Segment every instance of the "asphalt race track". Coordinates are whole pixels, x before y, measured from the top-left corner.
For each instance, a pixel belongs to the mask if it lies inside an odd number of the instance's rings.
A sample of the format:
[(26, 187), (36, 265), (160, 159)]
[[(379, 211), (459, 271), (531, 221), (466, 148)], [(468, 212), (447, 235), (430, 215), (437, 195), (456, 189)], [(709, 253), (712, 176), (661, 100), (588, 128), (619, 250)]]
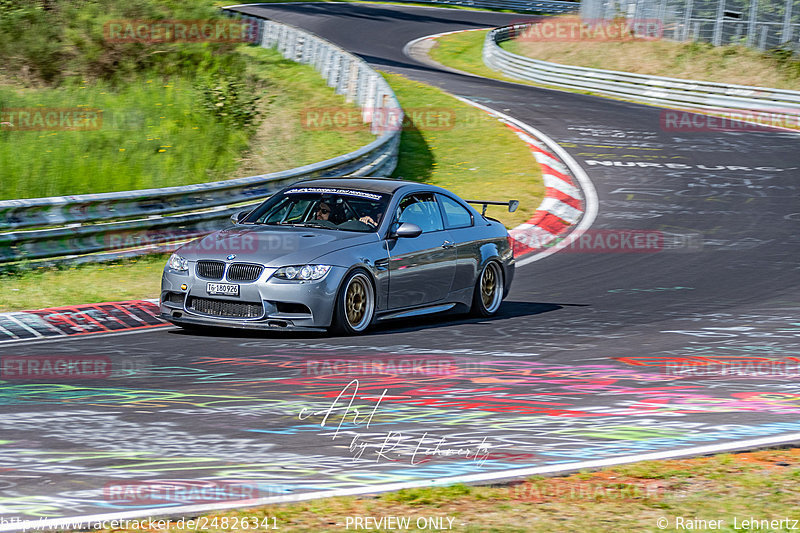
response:
[(358, 54), (380, 69), (398, 72), (484, 104), (538, 128), (561, 144), (585, 169), (597, 189), (600, 210), (591, 231), (600, 236), (627, 229), (657, 232), (672, 244), (644, 253), (614, 253), (598, 249), (567, 249), (519, 268), (510, 296), (492, 320), (439, 317), (393, 323), (358, 338), (230, 333), (186, 334), (174, 327), (117, 335), (92, 335), (53, 342), (26, 342), (0, 346), (0, 356), (82, 355), (109, 358), (120, 370), (111, 377), (43, 383), (9, 380), (0, 382), (0, 516), (7, 520), (122, 512), (215, 502), (165, 491), (132, 498), (118, 488), (133, 481), (179, 487), (203, 480), (219, 484), (248, 484), (257, 498), (352, 489), (379, 490), (389, 485), (465, 476), (483, 480), (519, 468), (568, 469), (600, 460), (629, 460), (642, 454), (698, 453), (696, 446), (739, 449), (753, 439), (800, 440), (800, 200), (800, 137), (782, 132), (664, 131), (659, 108), (469, 77), (437, 70), (402, 55), (404, 45), (415, 38), (444, 31), (498, 25), (522, 18), (518, 15), (368, 4), (279, 4), (239, 9), (306, 28)]

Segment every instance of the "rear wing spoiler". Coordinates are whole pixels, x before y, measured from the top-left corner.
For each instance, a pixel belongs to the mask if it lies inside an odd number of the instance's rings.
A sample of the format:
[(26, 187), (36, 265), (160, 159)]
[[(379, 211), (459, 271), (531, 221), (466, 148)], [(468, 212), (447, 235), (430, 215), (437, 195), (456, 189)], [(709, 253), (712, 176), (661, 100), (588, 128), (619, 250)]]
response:
[(518, 200), (510, 200), (506, 202), (491, 201), (471, 200), (465, 200), (471, 204), (478, 204), (482, 205), (482, 210), (481, 214), (485, 217), (486, 210), (488, 205), (498, 205), (507, 206), (508, 212), (512, 213), (518, 208), (519, 202)]

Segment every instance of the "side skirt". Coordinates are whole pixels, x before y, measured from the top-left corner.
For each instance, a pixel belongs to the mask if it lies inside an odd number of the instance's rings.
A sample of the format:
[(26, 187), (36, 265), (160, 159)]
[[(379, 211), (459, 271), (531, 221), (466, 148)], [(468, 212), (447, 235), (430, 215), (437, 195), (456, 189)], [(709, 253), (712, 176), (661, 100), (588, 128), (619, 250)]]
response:
[(447, 303), (445, 304), (440, 304), (424, 307), (389, 313), (378, 317), (377, 320), (379, 321), (391, 319), (411, 317), (447, 311), (452, 309), (459, 304), (453, 303)]

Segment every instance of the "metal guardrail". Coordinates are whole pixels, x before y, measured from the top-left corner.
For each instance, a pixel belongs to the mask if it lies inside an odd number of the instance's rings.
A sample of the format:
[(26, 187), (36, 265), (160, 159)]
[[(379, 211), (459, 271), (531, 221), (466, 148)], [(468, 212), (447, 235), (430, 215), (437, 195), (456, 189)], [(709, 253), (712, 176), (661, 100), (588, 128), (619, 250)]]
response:
[[(253, 16), (241, 16), (255, 24), (257, 42), (264, 47), (276, 47), (285, 58), (313, 66), (337, 92), (361, 106), (363, 119), (378, 136), (373, 142), (348, 154), (301, 167), (263, 175), (195, 185), (110, 193), (0, 201), (0, 263), (57, 258), (75, 259), (76, 255), (108, 252), (82, 258), (83, 261), (99, 261), (118, 257), (165, 251), (176, 247), (175, 234), (188, 239), (220, 228), (232, 213), (253, 205), (278, 189), (298, 179), (352, 175), (386, 176), (391, 173), (397, 161), (403, 113), (393, 92), (385, 80), (364, 61), (323, 39), (298, 28)], [(236, 11), (222, 10), (238, 17)]]
[(512, 77), (552, 86), (581, 90), (670, 107), (718, 112), (743, 111), (769, 114), (774, 117), (782, 117), (796, 125), (800, 116), (800, 92), (796, 91), (678, 79), (564, 65), (527, 58), (504, 50), (498, 45), (519, 35), (531, 24), (517, 24), (494, 29), (487, 34), (483, 50), (483, 62), (491, 68)]
[(469, 7), (487, 9), (494, 9), (509, 10), (519, 12), (546, 13), (547, 14), (560, 14), (578, 11), (580, 6), (580, 2), (575, 2), (552, 0), (532, 1), (534, 0), (384, 0), (393, 3), (403, 3), (403, 1), (414, 3), (418, 3), (448, 5)]

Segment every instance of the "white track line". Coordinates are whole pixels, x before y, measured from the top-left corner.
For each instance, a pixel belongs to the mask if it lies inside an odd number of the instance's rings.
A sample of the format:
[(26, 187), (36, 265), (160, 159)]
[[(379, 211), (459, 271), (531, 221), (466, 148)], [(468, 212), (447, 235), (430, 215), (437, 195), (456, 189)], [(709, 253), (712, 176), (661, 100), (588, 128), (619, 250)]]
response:
[(372, 494), (414, 488), (444, 486), (459, 483), (484, 483), (536, 475), (563, 473), (585, 469), (594, 469), (641, 461), (670, 459), (688, 456), (697, 456), (750, 448), (774, 446), (800, 441), (800, 433), (792, 433), (787, 435), (744, 440), (728, 443), (689, 447), (682, 449), (631, 455), (602, 459), (535, 467), (522, 468), (503, 471), (464, 475), (433, 479), (393, 483), (384, 485), (318, 491), (292, 495), (268, 497), (234, 502), (188, 505), (156, 509), (89, 515), (66, 518), (40, 520), (0, 524), (0, 531), (14, 531), (24, 529), (51, 529), (80, 522), (101, 522), (105, 520), (119, 520), (156, 517), (181, 516), (192, 516), (213, 511), (240, 508), (247, 508), (273, 504), (294, 503), (313, 499)]

